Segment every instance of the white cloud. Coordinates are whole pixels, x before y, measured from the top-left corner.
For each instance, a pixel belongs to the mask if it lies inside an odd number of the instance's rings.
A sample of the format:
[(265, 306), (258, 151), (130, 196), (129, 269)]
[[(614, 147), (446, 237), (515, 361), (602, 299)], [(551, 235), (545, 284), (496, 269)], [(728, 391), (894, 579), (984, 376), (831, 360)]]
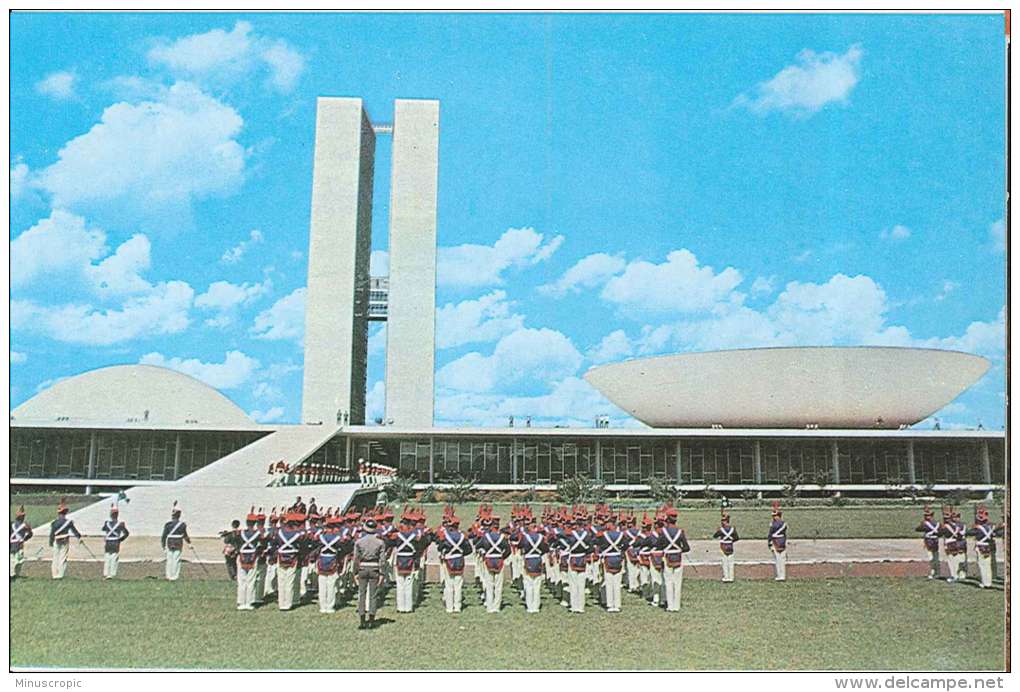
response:
[(898, 224), (888, 229), (883, 229), (880, 233), (880, 238), (884, 240), (899, 241), (908, 239), (911, 235), (911, 230), (905, 226)]
[(259, 361), (237, 350), (226, 352), (223, 363), (206, 363), (195, 358), (185, 359), (178, 357), (167, 357), (157, 352), (148, 353), (140, 358), (139, 364), (158, 366), (175, 370), (191, 376), (217, 389), (234, 389), (249, 381), (259, 366)]
[(631, 314), (650, 313), (682, 313), (708, 310), (725, 300), (740, 300), (739, 294), (733, 294), (733, 289), (743, 280), (740, 272), (730, 266), (716, 274), (711, 266), (701, 266), (693, 253), (685, 249), (669, 252), (664, 263), (660, 264), (639, 260), (629, 263), (623, 273), (610, 279), (601, 292), (602, 298)]
[(239, 308), (251, 304), (263, 296), (268, 294), (272, 287), (272, 280), (268, 278), (260, 283), (243, 283), (239, 285), (224, 281), (218, 281), (211, 284), (205, 293), (198, 296), (194, 302), (197, 308), (216, 312), (214, 316), (205, 321), (205, 325), (217, 328), (222, 328), (234, 323)]
[(939, 302), (944, 300), (960, 286), (959, 282), (946, 279), (942, 281), (942, 283), (939, 292), (935, 297), (935, 301)]
[(634, 354), (634, 346), (623, 330), (616, 330), (602, 338), (601, 342), (587, 352), (587, 358), (592, 362), (597, 364), (619, 360)]
[(69, 100), (75, 98), (75, 87), (76, 77), (74, 73), (67, 71), (60, 71), (49, 74), (35, 85), (37, 92), (58, 100)]
[(860, 342), (861, 338), (878, 334), (883, 327), (888, 304), (884, 290), (869, 277), (862, 275), (851, 277), (839, 273), (824, 284), (790, 282), (766, 313), (780, 333), (789, 333), (799, 341), (813, 340), (817, 343), (831, 344)]
[(999, 358), (1004, 355), (1006, 340), (1005, 308), (1003, 308), (994, 321), (975, 321), (969, 324), (962, 335), (928, 340), (919, 344), (937, 348), (941, 348), (979, 354), (993, 358)]
[(11, 326), (13, 330), (35, 331), (62, 342), (92, 345), (108, 345), (142, 337), (178, 333), (189, 325), (189, 311), (194, 295), (193, 289), (186, 283), (177, 280), (154, 285), (146, 295), (129, 297), (119, 308), (99, 308), (84, 304), (69, 304), (46, 307), (29, 300), (14, 300), (11, 304)]
[(809, 116), (831, 103), (845, 103), (860, 78), (860, 64), (864, 50), (856, 43), (842, 55), (830, 52), (818, 53), (805, 49), (797, 55), (795, 64), (785, 67), (771, 79), (760, 83), (747, 94), (742, 94), (734, 100), (733, 105), (747, 108), (753, 112), (763, 114), (773, 111), (781, 111), (800, 116)]
[(221, 262), (229, 264), (234, 264), (240, 261), (247, 251), (251, 246), (263, 242), (264, 237), (261, 231), (257, 229), (253, 229), (249, 234), (249, 239), (241, 241), (236, 245), (225, 251), (221, 258)]
[(370, 255), (370, 276), (377, 277), (387, 276), (389, 272), (389, 261), (388, 252), (380, 250), (373, 250)]
[(774, 275), (768, 277), (760, 276), (755, 279), (751, 286), (751, 294), (757, 296), (771, 294), (775, 289), (775, 285), (779, 278)]
[(989, 230), (989, 236), (993, 250), (997, 252), (1004, 252), (1006, 247), (1006, 226), (1003, 219), (999, 219), (990, 225)]
[(193, 201), (232, 192), (244, 181), (245, 149), (236, 139), (244, 122), (236, 111), (188, 83), (176, 83), (158, 99), (137, 103), (119, 102), (105, 109), (99, 122), (86, 133), (67, 142), (58, 153), (58, 160), (32, 177), (33, 183), (50, 194), (55, 208), (100, 212), (115, 204), (115, 216), (118, 220), (127, 214), (137, 216), (165, 228), (167, 218), (189, 217)]
[(265, 71), (267, 85), (280, 92), (287, 92), (293, 89), (304, 68), (304, 57), (283, 40), (275, 40), (253, 33), (251, 23), (239, 20), (230, 32), (216, 29), (204, 33), (187, 36), (172, 42), (161, 41), (148, 52), (149, 62), (166, 67), (174, 73), (215, 85), (223, 86), (245, 78), (256, 71)]
[(275, 302), (270, 308), (259, 313), (256, 317), (251, 332), (257, 338), (271, 340), (289, 340), (302, 341), (304, 333), (304, 318), (306, 290), (303, 286)]
[(19, 159), (10, 164), (10, 196), (16, 200), (22, 198), (29, 189), (30, 185), (29, 177), (30, 171), (28, 165)]
[(103, 297), (144, 293), (152, 290), (152, 285), (142, 277), (141, 273), (148, 270), (151, 266), (150, 253), (151, 248), (149, 239), (144, 234), (136, 234), (119, 246), (113, 255), (108, 256), (95, 266), (88, 266), (86, 272), (97, 293)]
[(28, 357), (25, 353), (12, 350), (10, 352), (10, 365), (18, 365), (27, 362)]
[(508, 396), (497, 394), (442, 390), (438, 393), (436, 403), (436, 416), (440, 423), (449, 425), (506, 426), (510, 416), (514, 416), (516, 425), (523, 427), (527, 417), (532, 417), (532, 427), (551, 427), (555, 425), (565, 425), (573, 427), (591, 427), (598, 416), (608, 415), (614, 427), (631, 426), (635, 427), (640, 425), (605, 399), (581, 378), (574, 376), (569, 376), (553, 383), (548, 393), (532, 396)]
[(496, 290), (476, 299), (447, 304), (438, 309), (436, 317), (437, 329), (437, 347), (442, 348), (450, 348), (469, 343), (494, 341), (523, 327), (525, 316), (511, 312), (512, 303), (508, 301), (506, 291)]
[(10, 247), (11, 259), (11, 284), (13, 289), (17, 289), (45, 276), (55, 276), (80, 273), (95, 260), (101, 257), (108, 251), (105, 233), (100, 229), (87, 226), (84, 218), (59, 210), (53, 210), (48, 218), (41, 220), (13, 240)]
[(499, 285), (504, 282), (503, 272), (510, 268), (520, 268), (536, 264), (546, 260), (559, 248), (564, 239), (561, 234), (544, 243), (545, 236), (531, 228), (510, 228), (492, 246), (472, 244), (439, 248), (437, 280), (440, 286), (473, 287)]
[(283, 408), (278, 406), (274, 406), (266, 411), (256, 410), (252, 410), (249, 414), (250, 417), (257, 422), (262, 423), (269, 423), (278, 421), (283, 417), (285, 412)]
[(501, 338), (491, 355), (485, 356), (476, 352), (469, 353), (441, 368), (437, 374), (437, 383), (442, 388), (473, 392), (491, 392), (498, 384), (508, 386), (521, 382), (545, 383), (575, 374), (583, 359), (568, 337), (557, 331), (545, 328), (540, 329), (522, 328)]
[(589, 288), (601, 285), (611, 277), (624, 269), (627, 264), (622, 256), (603, 253), (595, 253), (580, 260), (566, 271), (562, 276), (553, 283), (540, 286), (538, 290), (545, 294), (558, 297), (565, 295), (570, 292), (577, 292), (584, 288)]

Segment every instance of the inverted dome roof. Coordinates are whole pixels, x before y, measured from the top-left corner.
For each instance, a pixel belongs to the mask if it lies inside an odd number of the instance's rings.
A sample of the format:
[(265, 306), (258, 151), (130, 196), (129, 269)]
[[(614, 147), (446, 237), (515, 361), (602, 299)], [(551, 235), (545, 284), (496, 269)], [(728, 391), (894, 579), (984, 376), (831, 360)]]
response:
[(224, 426), (252, 426), (253, 422), (244, 411), (217, 390), (192, 377), (170, 369), (148, 365), (121, 365), (97, 369), (59, 381), (15, 409), (11, 415), (16, 419), (119, 424), (124, 423), (141, 423), (157, 426), (172, 426), (194, 424)]
[(946, 405), (985, 374), (991, 364), (982, 357), (959, 352), (928, 349), (881, 347), (789, 347), (690, 353), (644, 358), (595, 367), (583, 377), (620, 408), (651, 427), (678, 428), (710, 427), (717, 424), (728, 428), (801, 428), (814, 425), (824, 428), (894, 428), (919, 422)]

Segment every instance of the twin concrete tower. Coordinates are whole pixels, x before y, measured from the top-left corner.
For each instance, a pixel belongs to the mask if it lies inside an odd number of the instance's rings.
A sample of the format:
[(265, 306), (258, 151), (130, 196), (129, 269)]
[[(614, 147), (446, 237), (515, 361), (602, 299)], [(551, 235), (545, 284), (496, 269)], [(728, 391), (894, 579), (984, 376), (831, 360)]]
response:
[(365, 424), (365, 411), (373, 189), (376, 135), (392, 133), (392, 166), (390, 191), (389, 270), (386, 364), (386, 422), (403, 427), (429, 427), (433, 426), (439, 102), (432, 100), (395, 100), (393, 126), (372, 125), (359, 98), (327, 98), (317, 100), (317, 109), (305, 321), (305, 350), (302, 413), (302, 422)]

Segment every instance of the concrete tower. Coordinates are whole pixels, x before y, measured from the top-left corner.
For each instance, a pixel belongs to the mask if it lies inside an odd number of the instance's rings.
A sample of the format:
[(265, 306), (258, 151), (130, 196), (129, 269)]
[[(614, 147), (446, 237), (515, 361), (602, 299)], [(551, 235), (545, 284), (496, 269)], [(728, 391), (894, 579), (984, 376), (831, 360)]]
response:
[(302, 412), (302, 422), (332, 424), (346, 412), (350, 424), (363, 424), (365, 411), (368, 293), (375, 135), (359, 98), (329, 98), (317, 99), (317, 107), (305, 321), (305, 351)]
[(434, 100), (396, 100), (393, 129), (389, 243), (389, 284), (387, 330), (386, 387), (386, 420), (400, 427), (429, 427), (433, 425), (434, 395), (435, 305), (439, 114), (439, 102)]

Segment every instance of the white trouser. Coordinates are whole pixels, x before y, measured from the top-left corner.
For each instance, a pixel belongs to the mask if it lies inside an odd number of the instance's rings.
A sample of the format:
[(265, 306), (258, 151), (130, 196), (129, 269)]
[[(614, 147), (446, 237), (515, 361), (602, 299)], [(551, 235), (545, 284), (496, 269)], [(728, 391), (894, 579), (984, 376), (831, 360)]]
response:
[(118, 574), (119, 560), (119, 552), (105, 552), (104, 556), (103, 577), (107, 579), (115, 578)]
[(22, 565), (25, 560), (24, 554), (24, 550), (22, 549), (10, 553), (10, 577), (14, 578), (20, 575)]
[(254, 597), (256, 603), (261, 603), (265, 597), (266, 587), (266, 582), (267, 566), (265, 562), (257, 562), (255, 570), (255, 592)]
[(497, 573), (492, 573), (485, 569), (482, 570), (489, 575), (486, 579), (485, 603), (486, 611), (490, 613), (499, 612), (502, 601), (502, 594), (504, 578), (502, 569)]
[(288, 610), (292, 608), (296, 593), (297, 587), (296, 580), (299, 567), (295, 566), (287, 567), (279, 566), (277, 570), (278, 590), (278, 606), (280, 610)]
[(584, 612), (585, 598), (586, 572), (569, 569), (568, 576), (570, 607), (571, 612)]
[(774, 555), (775, 565), (775, 580), (780, 581), (785, 581), (786, 577), (786, 550), (779, 551), (773, 546), (772, 551)]
[(274, 593), (277, 587), (276, 581), (277, 577), (277, 566), (275, 562), (267, 564), (264, 582), (264, 595)]
[(932, 550), (925, 548), (928, 555), (929, 563), (929, 577), (936, 578), (940, 575), (940, 565), (938, 548)]
[(249, 610), (254, 608), (255, 592), (256, 568), (246, 569), (239, 565), (236, 576), (237, 586), (237, 609)]
[(612, 612), (619, 612), (621, 604), (621, 596), (623, 577), (623, 571), (614, 573), (606, 569), (604, 572), (604, 582), (605, 604), (607, 611)]
[(461, 612), (462, 602), (463, 574), (454, 575), (447, 572), (443, 590), (444, 604), (447, 612)]
[(947, 554), (946, 558), (949, 568), (949, 579), (952, 580), (966, 579), (966, 555), (963, 553), (955, 553), (953, 554)]
[(166, 560), (165, 561), (165, 578), (172, 581), (179, 579), (181, 571), (181, 560), (182, 550), (165, 549)]
[(670, 612), (675, 612), (680, 610), (683, 576), (683, 564), (673, 568), (667, 564), (664, 567), (662, 572), (666, 605), (666, 610)]
[(982, 588), (987, 588), (991, 586), (993, 580), (992, 557), (991, 553), (985, 555), (978, 551), (977, 554), (977, 562), (980, 576), (980, 580)]
[(732, 552), (731, 554), (722, 553), (721, 559), (722, 571), (722, 582), (733, 582), (735, 577), (735, 556)]
[(491, 590), (492, 575), (491, 574), (486, 567), (483, 560), (479, 560), (476, 566), (475, 573), (480, 582), (483, 594), (483, 603), (487, 603), (488, 595)]
[(540, 609), (542, 585), (544, 581), (544, 576), (540, 574), (536, 576), (532, 576), (524, 572), (522, 576), (526, 608), (527, 612), (532, 613), (537, 613)]
[(51, 569), (51, 575), (53, 579), (61, 579), (65, 576), (67, 563), (68, 548), (69, 542), (65, 541), (62, 542), (56, 541), (53, 546)]
[(306, 594), (308, 590), (309, 566), (307, 565), (302, 565), (299, 569), (298, 581), (299, 583), (299, 597), (303, 598)]
[(327, 575), (318, 574), (318, 600), (320, 613), (332, 613), (336, 611), (337, 589), (339, 578), (338, 572)]
[(638, 591), (640, 586), (639, 575), (639, 565), (626, 560), (625, 562), (626, 566), (627, 584), (628, 591), (634, 592)]
[(396, 576), (396, 608), (397, 612), (413, 612), (413, 574), (402, 575), (398, 573)]
[(511, 554), (509, 561), (511, 569), (511, 576), (512, 580), (516, 580), (521, 577), (523, 573), (522, 566), (519, 561), (520, 554), (516, 551)]
[(649, 586), (652, 603), (658, 606), (661, 602), (663, 597), (664, 588), (663, 571), (659, 569), (653, 564), (649, 569)]

